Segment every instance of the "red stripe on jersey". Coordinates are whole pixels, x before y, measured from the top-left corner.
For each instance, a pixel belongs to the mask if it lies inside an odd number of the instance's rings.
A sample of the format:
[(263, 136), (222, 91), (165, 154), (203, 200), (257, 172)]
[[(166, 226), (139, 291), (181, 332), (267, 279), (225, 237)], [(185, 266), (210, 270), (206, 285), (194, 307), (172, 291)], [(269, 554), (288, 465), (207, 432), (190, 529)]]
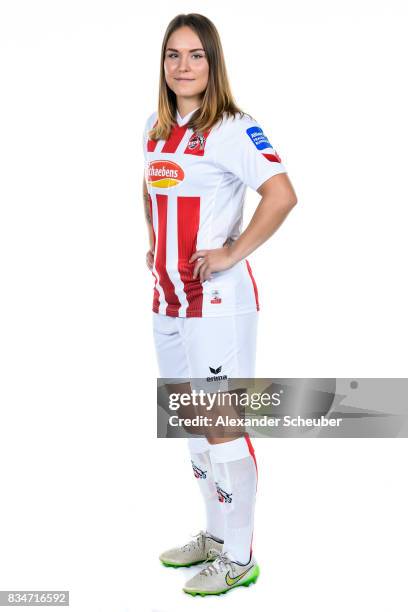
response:
[(148, 140), (147, 143), (147, 152), (151, 152), (155, 151), (156, 145), (157, 147), (158, 140)]
[[(166, 301), (168, 305), (166, 308), (166, 314), (170, 316), (177, 316), (181, 304), (175, 292), (174, 286), (166, 270), (166, 254), (167, 232), (167, 208), (168, 196), (157, 193), (156, 197), (158, 213), (158, 239), (157, 243), (156, 268), (159, 275), (160, 283), (163, 290)], [(174, 309), (177, 312), (174, 314)]]
[(193, 279), (193, 273), (196, 262), (189, 263), (189, 259), (197, 249), (197, 235), (199, 227), (200, 215), (200, 197), (188, 197), (178, 196), (177, 201), (178, 246), (178, 268), (182, 282), (183, 282), (188, 304), (186, 311), (186, 317), (202, 317), (203, 291), (202, 284), (199, 278)]
[(259, 310), (258, 291), (257, 286), (255, 280), (253, 276), (252, 270), (248, 260), (244, 260), (246, 261), (247, 268), (253, 284), (254, 292), (255, 295), (256, 305), (257, 310)]
[(210, 132), (210, 129), (201, 136), (194, 132), (190, 138), (184, 151), (184, 154), (190, 154), (198, 156), (203, 156), (205, 151), (205, 146), (207, 137)]
[[(160, 301), (159, 293), (157, 287), (158, 279), (156, 275), (152, 269), (152, 274), (155, 279), (154, 291), (153, 304), (153, 311), (158, 313), (159, 309)], [(152, 221), (153, 241), (153, 250), (155, 253), (156, 245), (156, 235), (154, 229), (153, 223)], [(149, 201), (150, 215), (150, 219), (153, 220), (152, 201), (150, 194), (148, 194)]]
[[(158, 140), (152, 140), (148, 139), (147, 144), (147, 152), (153, 152), (157, 146)], [(156, 119), (156, 121), (152, 127), (152, 129), (157, 125), (158, 121)]]
[(160, 300), (159, 293), (157, 289), (157, 284), (158, 280), (157, 277), (153, 271), (152, 273), (155, 279), (154, 292), (152, 310), (157, 313), (159, 313)]
[(149, 204), (150, 219), (152, 223), (153, 237), (153, 249), (155, 249), (156, 245), (156, 236), (153, 223), (153, 212), (152, 199), (150, 194), (148, 194)]
[(161, 151), (163, 153), (175, 153), (188, 128), (186, 124), (185, 126), (173, 126), (172, 130), (168, 139), (165, 143)]
[(281, 161), (281, 159), (275, 150), (275, 153), (273, 154), (262, 153), (263, 156), (268, 160), (272, 162), (276, 162), (280, 163)]

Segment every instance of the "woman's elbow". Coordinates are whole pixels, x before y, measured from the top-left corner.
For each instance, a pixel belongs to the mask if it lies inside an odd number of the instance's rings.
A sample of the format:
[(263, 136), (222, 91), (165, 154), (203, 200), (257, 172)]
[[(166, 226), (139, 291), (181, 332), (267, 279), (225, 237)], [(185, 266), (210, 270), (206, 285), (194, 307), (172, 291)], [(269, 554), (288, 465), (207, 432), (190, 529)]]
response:
[(295, 194), (294, 196), (289, 198), (288, 201), (288, 206), (290, 209), (294, 207), (298, 202), (297, 197)]
[(285, 192), (281, 194), (279, 199), (280, 201), (280, 207), (289, 211), (296, 205), (298, 201), (295, 192), (291, 189), (287, 190), (285, 190)]
[(262, 184), (258, 191), (261, 196), (275, 201), (283, 208), (290, 210), (297, 204), (297, 197), (287, 173), (280, 173), (275, 175)]
[(297, 196), (292, 185), (288, 179), (287, 189), (286, 190), (285, 198), (287, 202), (287, 205), (290, 210), (292, 208), (298, 203)]

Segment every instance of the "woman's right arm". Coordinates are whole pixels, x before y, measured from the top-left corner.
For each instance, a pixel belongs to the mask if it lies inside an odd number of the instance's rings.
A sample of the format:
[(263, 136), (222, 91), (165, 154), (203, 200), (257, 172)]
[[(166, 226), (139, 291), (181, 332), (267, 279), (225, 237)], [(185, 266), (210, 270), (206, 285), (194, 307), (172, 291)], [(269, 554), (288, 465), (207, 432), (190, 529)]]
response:
[(149, 269), (152, 270), (154, 257), (154, 237), (153, 224), (151, 216), (150, 197), (148, 193), (146, 182), (145, 178), (143, 178), (143, 196), (145, 215), (146, 222), (148, 230), (149, 249), (146, 255), (146, 263)]

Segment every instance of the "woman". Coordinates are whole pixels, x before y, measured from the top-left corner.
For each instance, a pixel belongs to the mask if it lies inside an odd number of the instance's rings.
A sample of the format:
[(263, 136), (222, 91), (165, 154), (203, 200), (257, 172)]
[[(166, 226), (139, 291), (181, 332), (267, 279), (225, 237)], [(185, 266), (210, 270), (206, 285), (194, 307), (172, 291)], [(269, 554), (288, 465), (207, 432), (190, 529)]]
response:
[[(153, 328), (160, 375), (175, 384), (174, 390), (189, 389), (188, 381), (192, 379), (206, 380), (208, 385), (230, 378), (254, 377), (257, 321), (259, 308), (257, 287), (247, 257), (273, 234), (296, 203), (297, 199), (281, 160), (256, 121), (237, 107), (231, 94), (219, 35), (211, 21), (199, 14), (177, 15), (169, 24), (163, 40), (158, 112), (154, 112), (146, 122), (143, 141), (145, 159), (144, 198), (150, 245), (146, 262), (155, 279), (153, 302)], [(255, 453), (247, 435), (218, 436), (210, 433), (206, 437), (188, 439), (194, 474), (202, 491), (207, 517), (206, 528), (187, 544), (164, 552), (160, 557), (163, 564), (181, 568), (206, 561), (204, 568), (185, 584), (184, 591), (193, 595), (218, 594), (256, 581), (259, 570), (252, 551), (253, 521), (257, 480)], [(261, 200), (247, 228), (241, 233), (243, 203), (247, 185), (260, 193)]]

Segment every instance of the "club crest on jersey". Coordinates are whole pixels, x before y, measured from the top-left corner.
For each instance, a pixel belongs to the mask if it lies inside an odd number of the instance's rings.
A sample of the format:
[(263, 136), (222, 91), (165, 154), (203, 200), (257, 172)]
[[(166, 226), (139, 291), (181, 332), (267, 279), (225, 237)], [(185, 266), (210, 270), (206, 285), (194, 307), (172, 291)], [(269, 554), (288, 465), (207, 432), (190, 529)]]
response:
[(200, 149), (204, 149), (205, 141), (205, 140), (204, 136), (200, 134), (194, 133), (190, 138), (187, 144), (187, 149), (191, 151), (191, 150)]
[(149, 163), (146, 170), (146, 180), (149, 185), (156, 188), (163, 188), (165, 189), (176, 186), (184, 180), (185, 176), (184, 172), (180, 165), (175, 162), (168, 160), (156, 160)]
[(186, 154), (190, 154), (199, 156), (203, 156), (205, 151), (206, 140), (209, 133), (209, 131), (203, 134), (195, 132), (191, 135), (184, 152)]

